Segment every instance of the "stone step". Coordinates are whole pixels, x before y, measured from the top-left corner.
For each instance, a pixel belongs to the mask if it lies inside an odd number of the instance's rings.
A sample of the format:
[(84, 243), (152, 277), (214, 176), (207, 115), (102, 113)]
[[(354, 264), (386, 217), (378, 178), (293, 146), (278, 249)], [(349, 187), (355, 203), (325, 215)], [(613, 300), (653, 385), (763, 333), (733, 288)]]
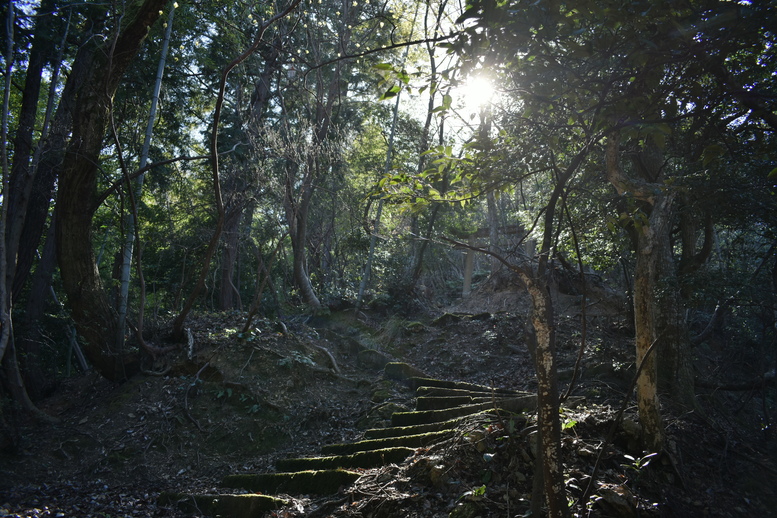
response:
[(361, 473), (340, 469), (311, 471), (255, 474), (240, 474), (226, 476), (221, 483), (223, 487), (235, 489), (242, 489), (254, 492), (270, 494), (280, 494), (305, 495), (309, 494), (326, 495), (337, 493), (341, 487), (350, 485), (361, 476)]
[(416, 394), (418, 397), (447, 396), (459, 396), (482, 397), (486, 395), (490, 396), (494, 395), (501, 397), (524, 394), (519, 391), (495, 390), (490, 390), (486, 391), (478, 390), (462, 389), (427, 386), (419, 386), (416, 390)]
[(445, 430), (455, 427), (460, 419), (453, 419), (448, 421), (442, 422), (425, 424), (406, 426), (379, 428), (369, 429), (365, 431), (363, 435), (365, 439), (378, 439), (414, 435)]
[(429, 446), (448, 438), (455, 432), (451, 429), (433, 431), (410, 435), (402, 435), (390, 437), (369, 439), (351, 443), (327, 445), (321, 449), (321, 453), (327, 455), (348, 455), (359, 452), (403, 446), (405, 447), (414, 448)]
[(287, 500), (266, 495), (250, 494), (235, 495), (231, 494), (203, 494), (197, 495), (163, 492), (158, 499), (160, 506), (173, 505), (183, 512), (188, 513), (193, 513), (197, 515), (220, 516), (234, 518), (261, 518), (267, 513), (288, 504)]
[[(435, 423), (469, 415), (483, 411), (494, 407), (493, 401), (471, 404), (448, 409), (404, 412), (398, 412), (393, 414), (391, 418), (392, 427), (407, 426)], [(498, 402), (499, 408), (509, 412), (513, 412), (518, 413), (536, 408), (536, 394), (527, 394), (521, 396), (502, 399)]]
[(413, 453), (416, 449), (405, 447), (394, 447), (342, 455), (302, 458), (296, 458), (282, 459), (276, 462), (276, 468), (280, 471), (291, 472), (309, 470), (343, 469), (354, 468), (371, 468), (393, 463), (400, 463)]
[(435, 378), (421, 377), (413, 377), (408, 380), (408, 383), (412, 389), (417, 390), (421, 387), (451, 389), (455, 389), (481, 393), (494, 394), (518, 395), (523, 393), (522, 392), (483, 385), (465, 382), (441, 380)]
[(440, 410), (447, 409), (479, 403), (492, 403), (501, 401), (502, 397), (483, 397), (461, 396), (432, 396), (428, 397), (418, 397), (416, 400), (416, 411), (435, 410)]

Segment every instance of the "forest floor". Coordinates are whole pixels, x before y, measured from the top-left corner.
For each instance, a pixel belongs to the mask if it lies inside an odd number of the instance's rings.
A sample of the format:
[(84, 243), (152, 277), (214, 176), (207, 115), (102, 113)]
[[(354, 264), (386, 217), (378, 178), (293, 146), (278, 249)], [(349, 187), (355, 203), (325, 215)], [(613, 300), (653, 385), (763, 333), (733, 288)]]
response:
[[(537, 389), (526, 341), (527, 299), (516, 290), (495, 291), (485, 288), (455, 306), (437, 307), (426, 301), (414, 301), (419, 310), (405, 317), (387, 310), (358, 312), (347, 310), (312, 319), (288, 318), (283, 326), (267, 320), (257, 321), (251, 334), (239, 335), (245, 316), (240, 313), (201, 315), (190, 321), (195, 347), (191, 359), (185, 350), (148, 369), (166, 371), (163, 375), (141, 374), (117, 385), (90, 373), (63, 379), (55, 393), (39, 405), (60, 422), (46, 425), (19, 418), (12, 447), (0, 453), (0, 517), (96, 517), (193, 516), (156, 503), (161, 491), (217, 493), (222, 476), (239, 473), (271, 472), (278, 458), (316, 454), (323, 445), (359, 440), (364, 429), (385, 425), (392, 412), (413, 408), (414, 392), (400, 383), (382, 378), (384, 359), (407, 362), (431, 377), (529, 391)], [(635, 439), (636, 416), (632, 398), (599, 467), (590, 500), (573, 504), (576, 516), (777, 516), (777, 438), (764, 432), (764, 411), (774, 400), (773, 388), (768, 401), (763, 390), (698, 392), (701, 411), (679, 413), (665, 406), (667, 449), (662, 454), (645, 458)], [(404, 463), (366, 471), (353, 488), (328, 499), (332, 516), (462, 517), (462, 501), (476, 502), (474, 516), (526, 516), (531, 489), (531, 469), (526, 469), (531, 447), (522, 431), (467, 422), (456, 440), (444, 446), (419, 451)], [(572, 394), (586, 399), (563, 410), (563, 460), (569, 494), (573, 501), (582, 494), (601, 446), (627, 393), (634, 372), (633, 349), (618, 305), (595, 299), (583, 330), (576, 298), (561, 296), (556, 301), (558, 316), (557, 338), (562, 392), (568, 386), (583, 334), (587, 343), (580, 375)], [(704, 348), (698, 351), (700, 375), (728, 375), (727, 381), (750, 379), (746, 354), (727, 355)], [(294, 497), (289, 506), (267, 516), (306, 516), (321, 508), (322, 499)], [(447, 466), (444, 480), (430, 480), (428, 466)], [(479, 433), (490, 442), (488, 449), (477, 448), (467, 438)], [(528, 415), (522, 426), (531, 427), (533, 416)]]

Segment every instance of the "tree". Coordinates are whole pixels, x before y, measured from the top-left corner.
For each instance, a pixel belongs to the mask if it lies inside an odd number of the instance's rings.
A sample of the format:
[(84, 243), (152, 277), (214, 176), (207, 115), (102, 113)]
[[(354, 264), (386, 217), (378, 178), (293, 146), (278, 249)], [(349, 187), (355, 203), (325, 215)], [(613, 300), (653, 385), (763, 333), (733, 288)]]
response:
[[(633, 237), (637, 261), (635, 292), (637, 359), (641, 359), (654, 339), (660, 339), (657, 362), (661, 371), (645, 366), (639, 399), (646, 443), (656, 450), (661, 444), (656, 384), (662, 378), (677, 404), (694, 407), (693, 374), (690, 364), (690, 347), (671, 243), (678, 197), (677, 180), (687, 175), (688, 167), (665, 152), (685, 132), (714, 125), (715, 106), (728, 94), (712, 86), (709, 63), (739, 55), (747, 48), (763, 49), (767, 14), (759, 7), (721, 3), (707, 4), (693, 2), (682, 6), (665, 3), (584, 2), (569, 6), (553, 2), (512, 2), (505, 6), (489, 1), (471, 2), (461, 20), (469, 25), (451, 49), (464, 54), (468, 49), (489, 47), (494, 61), (502, 64), (520, 99), (524, 122), (593, 142), (608, 139), (608, 179), (622, 195), (621, 204), (636, 207), (623, 215)], [(618, 168), (618, 155), (626, 151), (632, 159), (629, 168)], [(704, 259), (692, 250), (696, 239), (687, 238), (685, 256)], [(550, 135), (548, 145), (562, 149), (558, 135)], [(550, 125), (535, 119), (538, 114), (553, 117)]]

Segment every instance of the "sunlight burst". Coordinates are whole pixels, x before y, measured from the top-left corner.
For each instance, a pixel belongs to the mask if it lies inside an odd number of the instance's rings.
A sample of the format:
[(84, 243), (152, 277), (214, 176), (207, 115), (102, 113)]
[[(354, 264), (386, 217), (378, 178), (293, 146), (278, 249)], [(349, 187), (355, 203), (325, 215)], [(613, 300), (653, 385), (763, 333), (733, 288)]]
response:
[(466, 82), (459, 87), (461, 100), (464, 106), (466, 114), (471, 117), (480, 113), (493, 99), (495, 92), (494, 84), (488, 77), (481, 75), (476, 75), (468, 78)]

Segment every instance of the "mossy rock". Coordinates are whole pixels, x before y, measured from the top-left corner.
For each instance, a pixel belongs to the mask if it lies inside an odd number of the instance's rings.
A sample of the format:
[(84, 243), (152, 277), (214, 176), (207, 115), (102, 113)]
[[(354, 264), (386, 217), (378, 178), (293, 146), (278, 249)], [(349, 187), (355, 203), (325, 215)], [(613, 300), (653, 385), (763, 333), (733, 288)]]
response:
[(422, 332), (426, 327), (422, 322), (416, 321), (412, 321), (407, 323), (404, 327), (405, 330), (411, 333), (415, 333)]
[(386, 402), (369, 411), (369, 414), (359, 419), (357, 426), (362, 429), (367, 428), (374, 428), (381, 427), (388, 423), (394, 413), (399, 412), (408, 411), (407, 407), (395, 402)]
[(395, 395), (393, 387), (393, 383), (387, 380), (382, 380), (372, 392), (370, 400), (374, 403), (380, 403), (385, 401), (389, 399)]
[(426, 375), (418, 369), (404, 362), (389, 362), (384, 367), (384, 375), (386, 378), (396, 380), (402, 382), (407, 382), (416, 378), (424, 378)]
[(415, 448), (429, 446), (447, 438), (455, 432), (449, 428), (448, 430), (432, 431), (432, 432), (376, 439), (369, 439), (352, 443), (338, 444), (334, 444), (325, 446), (321, 449), (322, 454), (333, 455), (347, 455), (363, 451), (368, 451), (402, 446), (406, 447)]
[(362, 475), (352, 471), (338, 469), (336, 470), (323, 470), (315, 471), (311, 470), (287, 473), (245, 474), (229, 475), (223, 479), (222, 486), (237, 489), (243, 489), (256, 492), (267, 493), (283, 493), (297, 495), (307, 494), (328, 495), (337, 493), (341, 487), (350, 485)]
[(387, 364), (391, 362), (391, 359), (387, 356), (379, 351), (372, 349), (364, 349), (358, 353), (357, 360), (359, 366), (370, 369), (378, 370), (384, 369)]
[(396, 447), (356, 453), (349, 455), (342, 455), (321, 457), (281, 459), (276, 463), (276, 467), (281, 471), (323, 470), (332, 469), (363, 468), (372, 468), (394, 463), (400, 463), (414, 453), (414, 448)]
[(249, 494), (242, 495), (218, 494), (187, 495), (189, 494), (163, 492), (158, 499), (159, 505), (173, 505), (183, 512), (201, 514), (209, 516), (221, 516), (233, 518), (261, 518), (266, 512), (278, 509), (288, 504), (287, 500), (265, 495)]
[(448, 313), (444, 313), (444, 314), (434, 319), (431, 323), (434, 326), (443, 327), (455, 323), (459, 322), (465, 319), (471, 318), (471, 315)]

